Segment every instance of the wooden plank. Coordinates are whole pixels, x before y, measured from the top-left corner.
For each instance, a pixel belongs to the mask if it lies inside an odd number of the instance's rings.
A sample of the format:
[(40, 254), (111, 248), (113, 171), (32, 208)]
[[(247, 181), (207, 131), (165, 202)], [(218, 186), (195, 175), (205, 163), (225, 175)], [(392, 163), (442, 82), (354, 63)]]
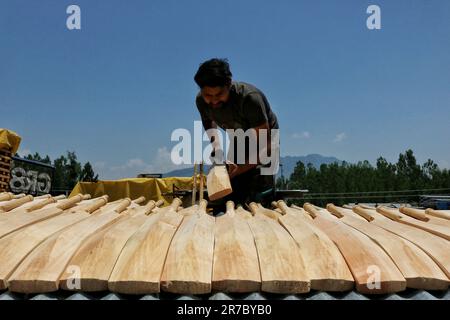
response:
[(73, 206), (82, 200), (82, 196), (80, 195), (64, 201), (61, 203), (57, 203), (32, 212), (27, 212), (17, 213), (9, 215), (4, 219), (0, 220), (0, 238), (1, 238), (13, 232), (22, 228), (30, 225), (56, 216), (60, 214), (65, 210)]
[[(412, 218), (402, 213), (397, 209), (388, 209), (400, 217), (400, 219), (396, 219), (395, 221), (415, 227), (426, 231), (445, 239), (450, 240), (450, 227), (443, 226), (429, 223)], [(381, 213), (386, 212), (383, 208), (377, 208), (377, 212)]]
[(0, 173), (1, 171), (4, 175), (8, 176), (10, 173), (10, 168), (4, 168), (0, 166)]
[(343, 223), (337, 218), (322, 210), (318, 210), (306, 203), (303, 208), (308, 212), (313, 212), (316, 216), (312, 222), (329, 236), (337, 246), (343, 255), (350, 269), (355, 280), (357, 291), (368, 294), (384, 294), (402, 291), (406, 289), (406, 280), (388, 255), (376, 244), (367, 236)]
[(198, 213), (194, 215), (185, 216), (174, 237), (168, 251), (161, 278), (161, 289), (168, 292), (184, 294), (205, 294), (211, 292), (212, 282), (211, 284), (212, 274), (214, 243), (214, 228), (215, 218), (206, 214), (206, 200), (200, 201)]
[(446, 275), (446, 276), (450, 278), (450, 243), (446, 240), (420, 229), (401, 223), (395, 222), (374, 210), (367, 213), (376, 218), (369, 223), (376, 225), (411, 242), (415, 244), (430, 256)]
[[(10, 291), (26, 293), (50, 292), (57, 291), (59, 287), (59, 278), (68, 266), (69, 261), (84, 241), (93, 234), (100, 232), (111, 225), (122, 217), (117, 211), (112, 211), (95, 214), (68, 228), (63, 231), (48, 238), (29, 254), (14, 272), (8, 280)], [(131, 200), (124, 200), (129, 205)], [(119, 204), (121, 210), (125, 205)]]
[(177, 211), (178, 206), (182, 204), (179, 199), (175, 199), (170, 206), (156, 210), (156, 212), (150, 215), (147, 220), (135, 234), (128, 240), (121, 253), (115, 265), (108, 282), (108, 286), (111, 291), (129, 294), (144, 294), (160, 292), (160, 280), (169, 247), (173, 237), (183, 218)]
[(2, 262), (0, 265), (0, 290), (6, 289), (8, 285), (7, 280), (8, 278), (24, 258), (46, 239), (50, 236), (65, 228), (78, 222), (90, 216), (88, 212), (76, 212), (74, 213), (64, 213), (51, 219), (48, 219), (34, 224), (12, 233), (0, 240), (0, 255), (2, 258)]
[(428, 208), (427, 210), (426, 208), (426, 214), (432, 216), (443, 219), (450, 220), (450, 210), (436, 210)]
[(344, 291), (351, 290), (354, 285), (354, 279), (342, 255), (339, 250), (329, 237), (322, 231), (311, 223), (311, 220), (303, 217), (297, 210), (287, 207), (283, 201), (277, 201), (279, 206), (284, 215), (279, 218), (279, 222), (290, 234), (293, 237), (300, 249), (305, 266), (311, 282), (311, 289), (323, 291)]
[(261, 213), (257, 205), (251, 204), (250, 206), (255, 216), (246, 220), (249, 225), (254, 237), (259, 259), (262, 283), (261, 290), (266, 292), (287, 294), (292, 293), (302, 293), (309, 292), (310, 288), (310, 281), (298, 247), (295, 241), (290, 235), (282, 226), (272, 219)]
[(212, 280), (212, 289), (216, 291), (225, 292), (256, 292), (261, 290), (261, 277), (258, 257), (253, 236), (249, 227), (243, 218), (235, 214), (234, 203), (229, 200), (226, 204), (227, 210), (225, 214), (216, 218), (215, 231), (215, 241)]
[[(342, 210), (343, 217), (339, 220), (365, 234), (381, 247), (390, 257), (399, 269), (405, 278), (407, 287), (416, 289), (431, 290), (446, 290), (449, 285), (449, 280), (436, 263), (421, 249), (412, 243), (382, 228), (370, 223), (366, 220), (355, 219), (353, 211), (351, 214), (339, 207), (334, 207), (335, 210)], [(356, 207), (352, 210), (358, 211), (361, 216), (369, 216), (371, 221), (375, 220), (370, 214), (373, 210)], [(369, 210), (369, 212), (364, 211)]]
[[(1, 160), (0, 161), (0, 166), (7, 168), (10, 168), (11, 166), (10, 160), (9, 162)], [(1, 156), (0, 159), (2, 159)]]
[[(148, 219), (146, 214), (152, 210), (155, 206), (155, 202), (151, 201), (145, 206), (141, 206), (130, 209), (123, 213), (124, 217), (119, 221), (110, 227), (89, 237), (81, 246), (67, 265), (78, 266), (81, 273), (75, 277), (70, 272), (64, 272), (60, 279), (60, 288), (67, 290), (79, 290), (88, 292), (97, 291), (104, 291), (108, 290), (108, 280), (113, 270), (117, 260), (122, 250), (129, 239), (144, 223)], [(79, 287), (68, 285), (73, 282), (77, 282)]]

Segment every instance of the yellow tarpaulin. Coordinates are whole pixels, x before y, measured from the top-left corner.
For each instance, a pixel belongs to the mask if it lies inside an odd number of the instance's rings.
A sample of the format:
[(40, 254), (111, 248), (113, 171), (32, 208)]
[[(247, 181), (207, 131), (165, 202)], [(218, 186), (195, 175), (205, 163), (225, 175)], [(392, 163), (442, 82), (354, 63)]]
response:
[(135, 199), (143, 195), (147, 200), (164, 200), (164, 205), (170, 204), (173, 199), (173, 197), (169, 195), (163, 195), (166, 193), (171, 193), (175, 190), (192, 190), (193, 182), (193, 178), (189, 177), (169, 177), (167, 178), (133, 178), (110, 181), (86, 182), (80, 182), (75, 186), (70, 195), (70, 197), (80, 193), (85, 194), (90, 194), (93, 198), (105, 195), (109, 195), (109, 201), (113, 201), (128, 197), (128, 198)]
[(13, 155), (16, 153), (19, 147), (21, 141), (21, 137), (16, 133), (10, 130), (6, 129), (0, 128), (0, 150), (3, 149), (10, 151)]

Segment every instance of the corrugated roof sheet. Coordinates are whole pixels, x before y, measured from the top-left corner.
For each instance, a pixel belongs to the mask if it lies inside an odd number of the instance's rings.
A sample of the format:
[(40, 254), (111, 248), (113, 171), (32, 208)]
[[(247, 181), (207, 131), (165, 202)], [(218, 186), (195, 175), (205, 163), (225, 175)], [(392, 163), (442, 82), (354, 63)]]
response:
[(439, 291), (434, 292), (421, 290), (408, 290), (396, 294), (384, 295), (364, 295), (354, 291), (342, 293), (312, 291), (307, 294), (289, 295), (281, 295), (258, 292), (247, 294), (242, 294), (214, 293), (209, 295), (193, 296), (179, 295), (167, 293), (154, 294), (150, 295), (126, 295), (109, 292), (100, 292), (94, 293), (62, 291), (52, 293), (40, 294), (19, 294), (6, 291), (0, 292), (0, 300), (450, 300), (450, 291), (443, 292)]

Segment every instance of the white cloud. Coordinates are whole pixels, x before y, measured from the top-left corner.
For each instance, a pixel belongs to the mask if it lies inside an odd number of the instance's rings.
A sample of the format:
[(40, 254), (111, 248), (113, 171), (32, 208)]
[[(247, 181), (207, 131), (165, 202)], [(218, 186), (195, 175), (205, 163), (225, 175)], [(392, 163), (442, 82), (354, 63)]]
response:
[(450, 169), (450, 163), (446, 160), (438, 160), (437, 163), (440, 168), (442, 169), (446, 168), (444, 169)]
[(149, 163), (140, 158), (134, 158), (128, 159), (123, 165), (108, 166), (106, 162), (96, 162), (94, 165), (94, 170), (99, 173), (100, 179), (105, 180), (110, 179), (133, 178), (142, 173), (166, 173), (173, 170), (189, 167), (188, 165), (176, 165), (171, 161), (170, 152), (167, 147), (160, 147)]
[(189, 167), (189, 165), (175, 165), (172, 161), (171, 157), (171, 153), (168, 149), (167, 147), (161, 147), (159, 148), (158, 148), (157, 152), (153, 159), (152, 164), (153, 169), (157, 172), (164, 173), (174, 170)]
[(125, 167), (130, 168), (139, 168), (147, 166), (143, 160), (138, 158), (134, 158), (136, 159), (129, 159), (126, 164)]
[(305, 131), (301, 133), (294, 133), (290, 136), (294, 139), (309, 139), (311, 137), (310, 132), (306, 131)]
[(341, 142), (347, 138), (347, 137), (346, 133), (341, 133), (337, 134), (333, 141), (336, 142)]
[(31, 154), (31, 150), (26, 148), (24, 149), (22, 149), (18, 150), (18, 153), (20, 157), (24, 157), (30, 154)]
[(95, 162), (93, 165), (94, 170), (100, 170), (105, 168), (106, 164), (106, 162), (104, 162), (98, 161), (100, 162)]

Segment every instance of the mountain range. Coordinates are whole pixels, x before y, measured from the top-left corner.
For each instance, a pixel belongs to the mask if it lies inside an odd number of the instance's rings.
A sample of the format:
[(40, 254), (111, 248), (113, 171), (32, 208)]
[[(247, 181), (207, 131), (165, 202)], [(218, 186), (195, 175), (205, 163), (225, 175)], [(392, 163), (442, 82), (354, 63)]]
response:
[[(319, 168), (321, 164), (330, 164), (336, 162), (342, 162), (335, 157), (330, 156), (330, 157), (317, 154), (311, 154), (304, 156), (282, 156), (280, 159), (281, 167), (278, 173), (278, 176), (281, 176), (281, 171), (286, 178), (289, 178), (293, 172), (297, 162), (302, 161), (305, 165), (311, 163), (314, 167)], [(188, 168), (179, 169), (168, 172), (162, 175), (164, 177), (189, 177), (193, 176), (193, 167)], [(204, 172), (207, 173), (209, 169), (209, 165), (205, 165)]]

